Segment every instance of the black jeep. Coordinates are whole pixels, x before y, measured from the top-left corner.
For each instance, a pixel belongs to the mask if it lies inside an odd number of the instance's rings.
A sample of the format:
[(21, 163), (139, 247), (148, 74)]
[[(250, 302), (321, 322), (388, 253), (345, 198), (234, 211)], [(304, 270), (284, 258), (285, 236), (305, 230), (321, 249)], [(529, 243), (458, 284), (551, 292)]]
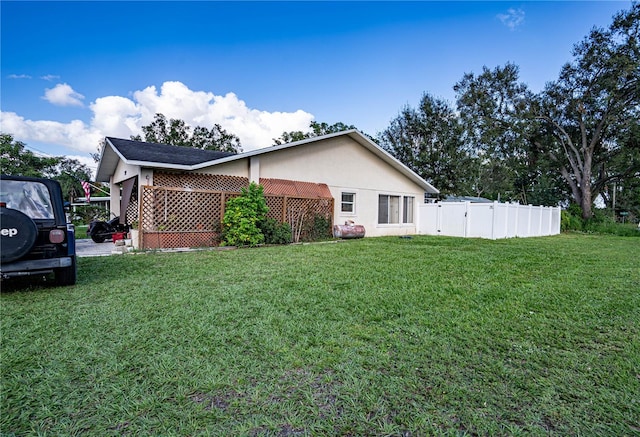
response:
[(0, 175), (0, 201), (1, 247), (0, 276), (3, 280), (14, 277), (55, 273), (56, 285), (74, 285), (77, 277), (74, 226), (67, 223), (61, 189), (57, 181), (39, 178), (15, 176)]

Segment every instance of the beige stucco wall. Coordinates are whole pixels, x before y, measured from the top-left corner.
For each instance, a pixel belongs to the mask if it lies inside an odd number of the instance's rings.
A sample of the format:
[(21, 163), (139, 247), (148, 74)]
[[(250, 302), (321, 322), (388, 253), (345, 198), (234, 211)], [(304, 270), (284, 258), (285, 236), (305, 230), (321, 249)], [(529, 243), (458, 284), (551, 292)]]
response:
[(240, 159), (217, 165), (213, 167), (209, 167), (194, 171), (194, 173), (205, 174), (212, 174), (232, 176), (249, 177), (248, 173), (249, 171), (248, 158)]
[[(260, 155), (260, 176), (266, 178), (276, 178), (325, 183), (329, 186), (335, 201), (334, 214), (334, 224), (342, 224), (346, 221), (350, 220), (365, 227), (367, 236), (416, 234), (416, 224), (415, 210), (413, 224), (378, 224), (378, 198), (380, 194), (414, 197), (414, 208), (423, 203), (424, 189), (410, 180), (373, 153), (347, 136), (330, 139), (326, 141), (282, 150), (277, 153)], [(355, 193), (355, 213), (341, 213), (341, 200), (343, 192)]]
[[(367, 236), (416, 234), (417, 206), (423, 203), (424, 189), (410, 180), (373, 153), (347, 136), (329, 139), (325, 141), (277, 150), (203, 169), (199, 173), (222, 174), (247, 177), (254, 180), (257, 174), (261, 177), (294, 180), (327, 184), (335, 200), (334, 221), (338, 225), (350, 220), (365, 227)], [(380, 194), (414, 197), (414, 219), (412, 224), (378, 224), (378, 198)], [(341, 213), (341, 200), (343, 192), (355, 193), (355, 213)]]
[(123, 181), (132, 177), (139, 176), (140, 166), (134, 165), (125, 164), (123, 161), (119, 160), (114, 173), (111, 178), (112, 183), (119, 183)]

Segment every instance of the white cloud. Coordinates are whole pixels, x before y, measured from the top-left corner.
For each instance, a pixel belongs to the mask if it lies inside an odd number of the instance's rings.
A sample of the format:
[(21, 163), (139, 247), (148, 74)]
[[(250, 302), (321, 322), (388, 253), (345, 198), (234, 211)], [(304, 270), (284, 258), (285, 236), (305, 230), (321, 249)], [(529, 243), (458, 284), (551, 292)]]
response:
[(519, 26), (524, 23), (525, 16), (525, 12), (521, 9), (509, 8), (506, 14), (498, 14), (497, 17), (500, 21), (512, 31)]
[[(107, 96), (98, 98), (88, 106), (92, 113), (90, 121), (73, 120), (67, 123), (63, 123), (45, 120), (28, 120), (13, 112), (0, 112), (0, 120), (3, 132), (10, 133), (18, 140), (28, 143), (32, 141), (55, 144), (86, 153), (94, 153), (100, 140), (107, 136), (125, 138), (142, 133), (141, 127), (151, 123), (156, 113), (162, 113), (168, 118), (182, 119), (192, 127), (199, 126), (210, 128), (217, 123), (229, 132), (239, 136), (244, 152), (273, 145), (272, 139), (280, 136), (285, 131), (307, 131), (314, 116), (300, 109), (294, 112), (271, 112), (250, 108), (232, 92), (220, 97), (210, 92), (192, 90), (180, 82), (164, 82), (158, 91), (154, 85), (132, 93), (132, 98), (117, 96)], [(70, 92), (61, 92), (62, 96), (77, 100), (83, 96), (75, 97)], [(73, 91), (71, 87), (65, 84), (69, 90)]]
[(7, 76), (7, 78), (12, 79), (31, 79), (31, 76), (24, 74), (11, 74)]
[(74, 150), (90, 153), (95, 153), (100, 140), (105, 136), (92, 126), (87, 126), (82, 120), (73, 120), (67, 123), (63, 123), (45, 120), (27, 120), (15, 113), (11, 112), (0, 112), (0, 122), (3, 132), (12, 134), (16, 140), (24, 141), (28, 146), (29, 141), (53, 144), (65, 146)]
[(48, 81), (52, 81), (60, 79), (60, 76), (48, 74), (48, 75), (41, 76), (41, 79)]
[(82, 100), (84, 96), (74, 91), (72, 87), (65, 83), (63, 84), (57, 84), (53, 89), (46, 89), (44, 99), (55, 105), (62, 106), (83, 106)]
[(245, 151), (269, 146), (273, 144), (272, 139), (278, 137), (285, 131), (299, 130), (304, 131), (308, 130), (310, 122), (314, 119), (313, 115), (301, 110), (291, 113), (262, 111), (250, 108), (232, 92), (222, 96), (217, 96), (210, 92), (198, 91), (193, 91), (180, 82), (166, 82), (162, 85), (159, 93), (154, 85), (132, 94), (139, 105), (140, 126), (149, 124), (156, 113), (162, 113), (168, 118), (182, 119), (191, 126), (203, 126), (209, 128), (218, 123), (226, 130), (238, 136)]
[(80, 155), (67, 155), (66, 158), (76, 160), (80, 162), (81, 164), (86, 165), (91, 171), (92, 169), (93, 174), (89, 176), (95, 177), (95, 172), (97, 168), (98, 164), (91, 157)]

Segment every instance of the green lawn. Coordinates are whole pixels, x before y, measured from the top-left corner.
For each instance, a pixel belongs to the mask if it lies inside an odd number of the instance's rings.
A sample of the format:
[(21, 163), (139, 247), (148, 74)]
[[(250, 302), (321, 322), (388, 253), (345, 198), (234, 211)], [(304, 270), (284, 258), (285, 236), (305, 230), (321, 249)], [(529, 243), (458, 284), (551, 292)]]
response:
[(88, 225), (76, 225), (75, 228), (75, 235), (76, 239), (84, 239), (89, 238), (87, 235)]
[(290, 436), (307, 435), (640, 435), (640, 241), (636, 238), (583, 235), (563, 235), (555, 237), (490, 241), (440, 237), (376, 238), (335, 243), (169, 254), (159, 253), (79, 259), (79, 285), (69, 288), (12, 289), (4, 283), (1, 298), (1, 393), (0, 430), (3, 435), (204, 435)]

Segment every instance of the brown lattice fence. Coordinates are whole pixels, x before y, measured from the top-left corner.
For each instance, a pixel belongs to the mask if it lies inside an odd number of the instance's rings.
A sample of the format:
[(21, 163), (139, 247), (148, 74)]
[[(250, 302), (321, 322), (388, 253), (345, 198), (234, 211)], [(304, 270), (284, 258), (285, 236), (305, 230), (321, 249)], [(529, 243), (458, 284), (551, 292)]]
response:
[[(140, 207), (140, 218), (139, 225), (142, 248), (148, 249), (159, 248), (194, 247), (215, 246), (220, 244), (220, 229), (226, 203), (230, 198), (238, 196), (242, 187), (248, 186), (248, 178), (213, 175), (176, 175), (161, 173), (154, 175), (154, 186), (143, 186)], [(333, 211), (333, 199), (305, 198), (265, 194), (266, 202), (269, 209), (268, 216), (280, 222), (288, 222), (294, 231), (294, 237), (303, 240), (311, 239), (319, 221), (323, 219), (331, 230)]]
[(138, 222), (139, 214), (138, 184), (137, 179), (133, 186), (130, 201), (125, 212), (126, 223), (130, 224)]
[(250, 184), (248, 178), (244, 177), (221, 175), (195, 174), (191, 173), (185, 174), (179, 174), (158, 172), (154, 174), (154, 186), (163, 187), (182, 188), (186, 190), (206, 190), (226, 192), (240, 192), (243, 187), (246, 187)]

